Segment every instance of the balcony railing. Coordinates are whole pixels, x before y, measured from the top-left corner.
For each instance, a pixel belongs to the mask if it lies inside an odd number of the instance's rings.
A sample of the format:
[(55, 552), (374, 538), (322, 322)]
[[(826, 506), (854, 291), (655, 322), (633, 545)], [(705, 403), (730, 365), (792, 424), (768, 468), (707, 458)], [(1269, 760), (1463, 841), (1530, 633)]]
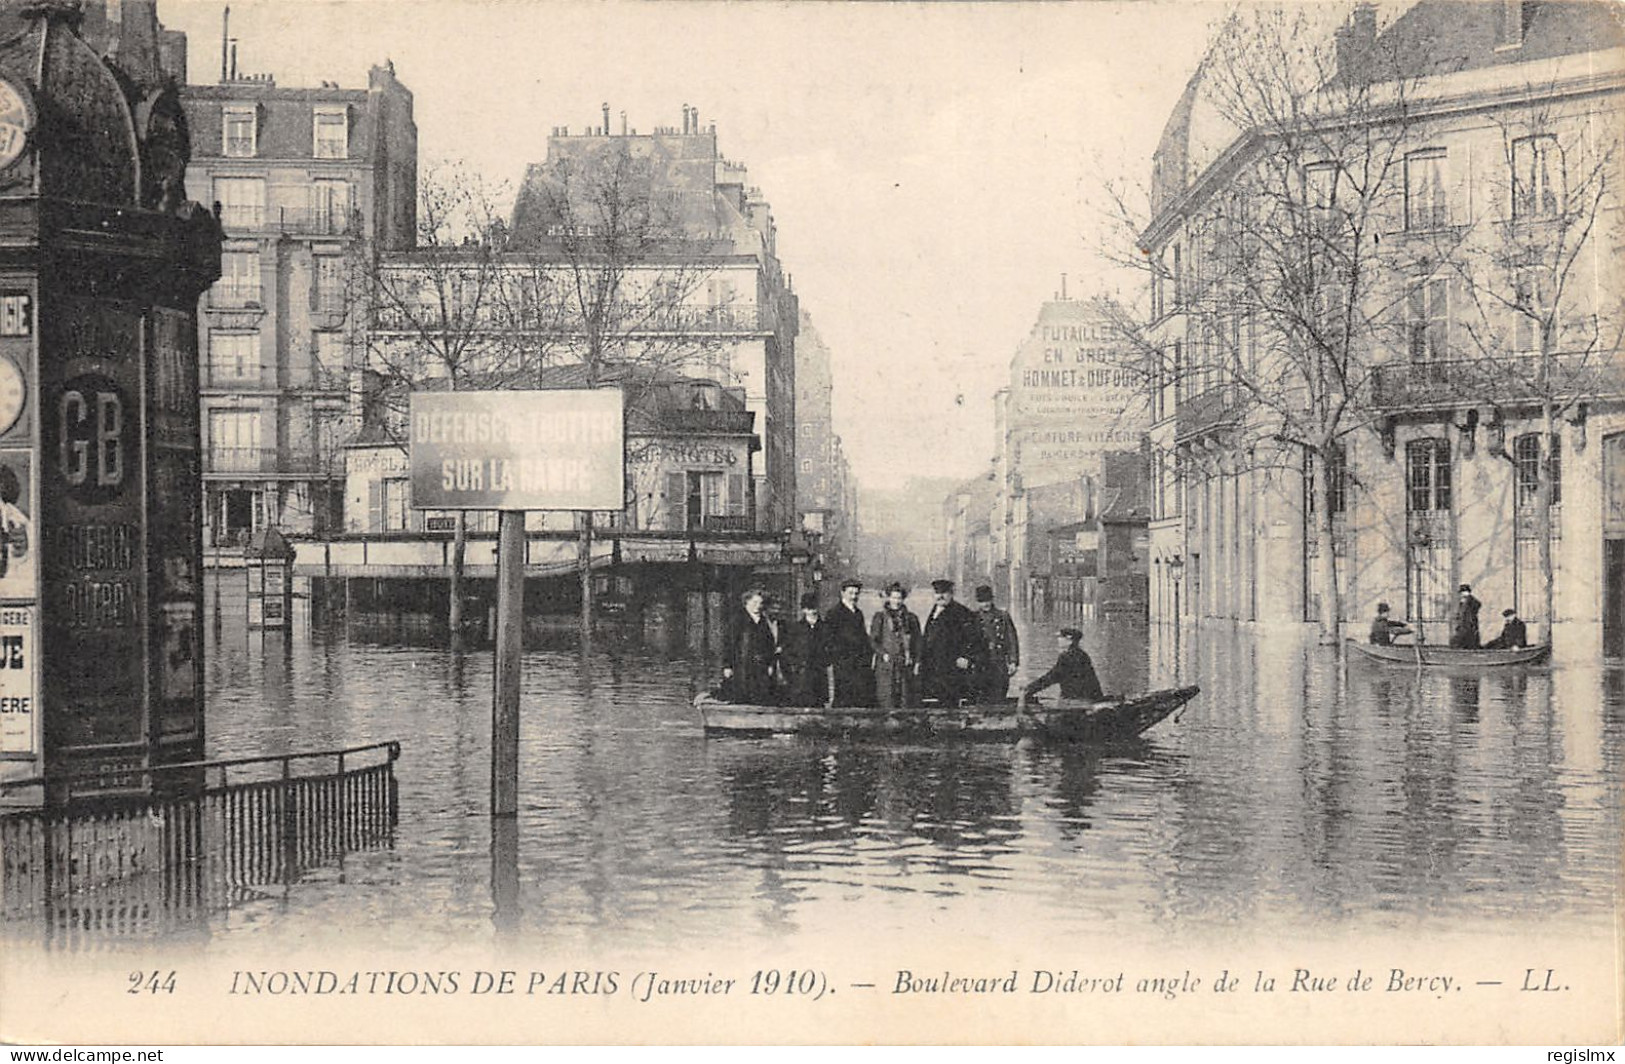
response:
[(754, 413), (746, 410), (670, 409), (660, 411), (656, 420), (659, 429), (670, 432), (716, 435), (748, 435), (753, 431)]
[(271, 367), (260, 364), (205, 363), (201, 368), (201, 387), (209, 389), (231, 388), (247, 390), (275, 388), (274, 375), (266, 371)]
[(300, 451), (270, 447), (211, 447), (205, 450), (205, 472), (219, 474), (238, 473), (243, 474), (298, 475), (336, 473), (342, 472), (342, 458), (338, 456), (323, 456), (310, 451)]
[[(776, 316), (770, 306), (743, 305), (674, 306), (666, 307), (624, 303), (613, 306), (605, 316), (606, 330), (617, 335), (655, 335), (676, 333), (723, 334), (773, 332), (776, 327)], [(391, 331), (412, 331), (438, 320), (439, 308), (426, 307), (419, 311), (390, 306), (373, 308), (375, 328)], [(567, 313), (552, 314), (545, 309), (533, 312), (534, 321), (520, 323), (518, 327), (573, 336), (583, 331), (579, 316)], [(500, 311), (500, 298), (490, 302), (489, 328), (498, 329), (507, 326)]]
[(1544, 393), (1556, 397), (1576, 395), (1607, 396), (1625, 394), (1625, 367), (1607, 356), (1595, 353), (1588, 355), (1557, 354), (1547, 357), (1545, 380), (1542, 384), (1542, 355), (1528, 355), (1500, 358), (1423, 361), (1397, 361), (1373, 367), (1373, 399), (1380, 409), (1401, 409), (1406, 407), (1469, 405), (1488, 400), (1499, 402), (1538, 400)]
[(271, 232), (321, 236), (328, 235), (340, 235), (353, 231), (355, 224), (355, 213), (348, 210), (319, 207), (244, 205), (222, 205), (220, 215), (222, 226), (229, 232)]
[(263, 297), (261, 282), (251, 281), (220, 280), (209, 291), (209, 303), (211, 307), (222, 308), (241, 308), (261, 305)]
[(1178, 406), (1176, 420), (1176, 439), (1183, 440), (1235, 423), (1238, 415), (1238, 407), (1233, 388), (1220, 386), (1181, 400)]
[(745, 515), (704, 515), (701, 527), (704, 532), (749, 532), (753, 530), (751, 517)]

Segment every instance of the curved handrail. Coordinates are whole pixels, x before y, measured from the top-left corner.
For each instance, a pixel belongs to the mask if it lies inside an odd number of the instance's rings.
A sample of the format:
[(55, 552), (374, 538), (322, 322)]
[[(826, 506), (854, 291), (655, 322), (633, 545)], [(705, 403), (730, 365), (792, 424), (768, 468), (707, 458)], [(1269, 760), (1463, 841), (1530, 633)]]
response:
[(400, 743), (397, 739), (359, 746), (275, 755), (192, 761), (153, 766), (125, 766), (82, 769), (0, 782), (0, 794), (13, 790), (34, 787), (47, 787), (80, 780), (103, 778), (108, 776), (155, 775), (184, 770), (220, 770), (256, 764), (281, 764), (285, 771), (292, 762), (322, 758), (338, 758), (341, 766), (345, 757), (377, 750), (387, 750), (387, 763), (398, 761), (400, 754)]

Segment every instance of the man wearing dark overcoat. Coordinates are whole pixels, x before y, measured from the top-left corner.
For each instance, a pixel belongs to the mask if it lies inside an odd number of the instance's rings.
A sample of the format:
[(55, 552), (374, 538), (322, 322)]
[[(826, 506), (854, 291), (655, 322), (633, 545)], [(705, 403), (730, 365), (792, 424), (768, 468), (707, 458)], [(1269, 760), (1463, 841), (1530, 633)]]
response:
[(994, 606), (992, 587), (983, 585), (976, 588), (975, 595), (977, 602), (976, 616), (983, 641), (987, 649), (988, 666), (981, 676), (981, 701), (988, 703), (997, 703), (1006, 699), (1010, 679), (1017, 670), (1020, 660), (1019, 639), (1015, 625), (1009, 613)]
[(791, 704), (801, 706), (822, 706), (829, 701), (829, 656), (827, 644), (827, 629), (819, 612), (816, 591), (803, 594), (800, 603), (802, 616), (787, 627), (781, 658), (788, 688), (787, 697)]
[(774, 699), (775, 640), (763, 610), (763, 591), (753, 588), (742, 594), (742, 608), (725, 644), (723, 657), (724, 695), (732, 702), (743, 704), (770, 704)]
[(920, 678), (923, 697), (936, 699), (945, 704), (956, 705), (976, 699), (978, 695), (978, 675), (987, 668), (987, 653), (976, 618), (968, 608), (954, 600), (954, 583), (940, 578), (932, 582), (935, 601), (923, 629)]
[(862, 585), (857, 579), (848, 579), (842, 583), (840, 602), (826, 614), (823, 622), (828, 628), (826, 645), (833, 674), (834, 706), (865, 706), (873, 704), (873, 651), (864, 617), (857, 604)]
[(1470, 585), (1462, 584), (1452, 636), (1450, 642), (1450, 647), (1464, 649), (1480, 649), (1479, 612), (1482, 603), (1473, 595)]

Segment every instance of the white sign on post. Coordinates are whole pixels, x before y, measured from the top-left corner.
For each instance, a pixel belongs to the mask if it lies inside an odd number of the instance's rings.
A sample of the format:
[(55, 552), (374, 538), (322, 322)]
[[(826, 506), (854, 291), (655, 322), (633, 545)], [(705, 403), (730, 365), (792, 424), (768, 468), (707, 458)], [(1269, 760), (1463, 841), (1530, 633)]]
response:
[(620, 510), (625, 506), (623, 399), (620, 388), (570, 390), (414, 393), (410, 405), (410, 439), (412, 506), (421, 509), (536, 510)]

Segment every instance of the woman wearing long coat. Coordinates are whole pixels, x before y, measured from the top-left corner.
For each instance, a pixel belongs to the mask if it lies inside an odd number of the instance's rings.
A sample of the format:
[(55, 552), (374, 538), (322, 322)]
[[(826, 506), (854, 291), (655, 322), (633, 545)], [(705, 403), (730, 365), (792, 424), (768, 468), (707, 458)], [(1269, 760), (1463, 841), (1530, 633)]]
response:
[(903, 605), (906, 593), (900, 585), (894, 583), (887, 588), (887, 600), (883, 608), (873, 615), (870, 635), (874, 650), (874, 671), (879, 706), (883, 708), (912, 707), (918, 705), (918, 684), (917, 675), (922, 635), (918, 618)]
[(724, 693), (729, 701), (741, 704), (771, 704), (774, 697), (774, 676), (776, 641), (767, 619), (762, 611), (763, 593), (752, 588), (742, 598), (744, 608), (737, 618), (737, 622), (724, 647)]

